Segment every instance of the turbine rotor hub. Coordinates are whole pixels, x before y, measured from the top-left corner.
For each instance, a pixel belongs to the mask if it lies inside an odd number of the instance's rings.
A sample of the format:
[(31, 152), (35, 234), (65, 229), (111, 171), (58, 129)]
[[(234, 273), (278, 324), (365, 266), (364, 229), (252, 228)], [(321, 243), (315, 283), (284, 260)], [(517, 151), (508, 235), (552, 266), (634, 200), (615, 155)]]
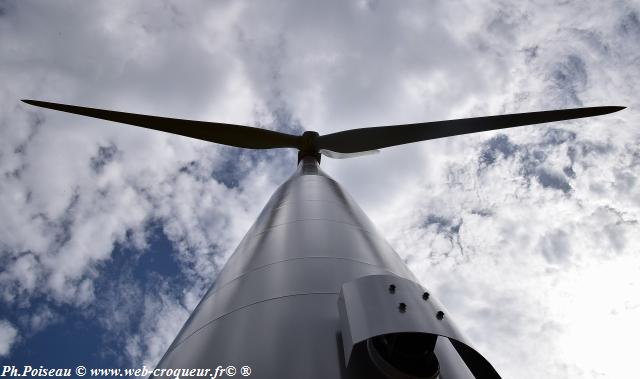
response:
[(303, 157), (310, 156), (316, 159), (317, 162), (320, 163), (321, 157), (319, 150), (319, 146), (318, 141), (319, 137), (319, 133), (314, 131), (305, 131), (301, 136), (301, 142), (298, 155), (298, 163)]

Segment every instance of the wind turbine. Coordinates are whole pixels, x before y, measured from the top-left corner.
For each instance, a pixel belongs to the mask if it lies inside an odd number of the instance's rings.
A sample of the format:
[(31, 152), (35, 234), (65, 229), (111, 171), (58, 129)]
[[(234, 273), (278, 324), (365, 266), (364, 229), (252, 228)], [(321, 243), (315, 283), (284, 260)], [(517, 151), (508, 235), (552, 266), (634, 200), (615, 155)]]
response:
[(441, 303), (421, 285), (355, 202), (336, 182), (319, 168), (321, 157), (344, 158), (371, 153), (386, 147), (457, 135), (608, 114), (625, 108), (616, 106), (580, 108), (355, 129), (324, 135), (309, 130), (299, 136), (247, 126), (159, 117), (30, 100), (22, 100), (32, 105), (171, 133), (231, 146), (254, 149), (293, 148), (298, 150), (298, 166), (292, 176), (276, 190), (207, 293), (195, 309), (153, 372), (154, 377), (185, 377), (197, 375), (214, 378), (238, 375), (265, 378), (500, 378), (495, 369), (462, 335)]

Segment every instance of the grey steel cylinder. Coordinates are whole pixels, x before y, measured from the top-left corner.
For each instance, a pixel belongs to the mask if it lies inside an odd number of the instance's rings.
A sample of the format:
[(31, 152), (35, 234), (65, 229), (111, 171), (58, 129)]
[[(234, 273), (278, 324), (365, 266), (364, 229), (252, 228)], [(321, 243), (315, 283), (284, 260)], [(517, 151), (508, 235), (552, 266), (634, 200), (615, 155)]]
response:
[[(301, 159), (296, 172), (274, 194), (226, 264), (213, 285), (193, 312), (157, 366), (156, 377), (176, 377), (190, 372), (175, 369), (210, 369), (206, 377), (231, 377), (228, 367), (233, 366), (236, 377), (248, 376), (252, 378), (338, 378), (433, 377), (448, 378), (499, 377), (488, 362), (467, 343), (455, 328), (447, 311), (420, 285), (399, 256), (378, 232), (363, 211), (343, 189), (320, 169), (315, 159), (308, 157)], [(411, 335), (433, 336), (438, 367), (435, 376), (401, 372), (403, 368), (385, 367), (384, 353), (376, 354), (376, 347)]]

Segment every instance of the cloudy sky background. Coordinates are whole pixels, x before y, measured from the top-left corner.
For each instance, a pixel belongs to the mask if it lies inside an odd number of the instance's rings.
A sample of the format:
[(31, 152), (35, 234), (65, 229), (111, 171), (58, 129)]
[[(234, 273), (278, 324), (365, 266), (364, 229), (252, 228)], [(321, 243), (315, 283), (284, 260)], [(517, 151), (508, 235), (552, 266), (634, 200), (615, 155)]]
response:
[(638, 179), (640, 163), (640, 5), (637, 1), (395, 2), (368, 1), (169, 2), (42, 2), (1, 0), (0, 5), (0, 339), (0, 363), (54, 367), (139, 367), (156, 363), (268, 199), (295, 167), (294, 151), (251, 152), (31, 107), (18, 101), (29, 98), (140, 113), (250, 125), (294, 133), (310, 130), (327, 133), (351, 128), (583, 106), (624, 105), (629, 109), (597, 118), (456, 137), (386, 149), (379, 155), (336, 161), (324, 157), (323, 169), (344, 185), (424, 284), (446, 305), (460, 327), (505, 378), (621, 378), (637, 372), (635, 346), (640, 337), (640, 196)]

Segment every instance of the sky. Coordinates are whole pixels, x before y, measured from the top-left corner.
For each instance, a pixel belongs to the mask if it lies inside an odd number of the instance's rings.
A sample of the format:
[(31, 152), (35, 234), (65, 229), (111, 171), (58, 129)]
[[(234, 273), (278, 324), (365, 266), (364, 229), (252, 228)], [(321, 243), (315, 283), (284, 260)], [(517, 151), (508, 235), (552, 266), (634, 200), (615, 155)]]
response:
[(311, 129), (323, 134), (352, 128), (586, 106), (621, 105), (626, 110), (600, 117), (467, 135), (384, 149), (380, 154), (343, 160), (322, 159), (322, 167), (352, 195), (419, 279), (446, 307), (461, 330), (504, 378), (621, 378), (637, 372), (634, 342), (640, 340), (640, 170), (640, 4), (637, 0), (589, 1), (322, 1), (174, 1), (0, 1), (0, 309), (0, 365), (63, 367), (137, 367), (155, 365), (278, 185), (295, 170), (296, 152), (287, 150), (249, 151), (32, 107), (18, 101), (26, 98), (153, 115), (241, 124), (298, 134)]

